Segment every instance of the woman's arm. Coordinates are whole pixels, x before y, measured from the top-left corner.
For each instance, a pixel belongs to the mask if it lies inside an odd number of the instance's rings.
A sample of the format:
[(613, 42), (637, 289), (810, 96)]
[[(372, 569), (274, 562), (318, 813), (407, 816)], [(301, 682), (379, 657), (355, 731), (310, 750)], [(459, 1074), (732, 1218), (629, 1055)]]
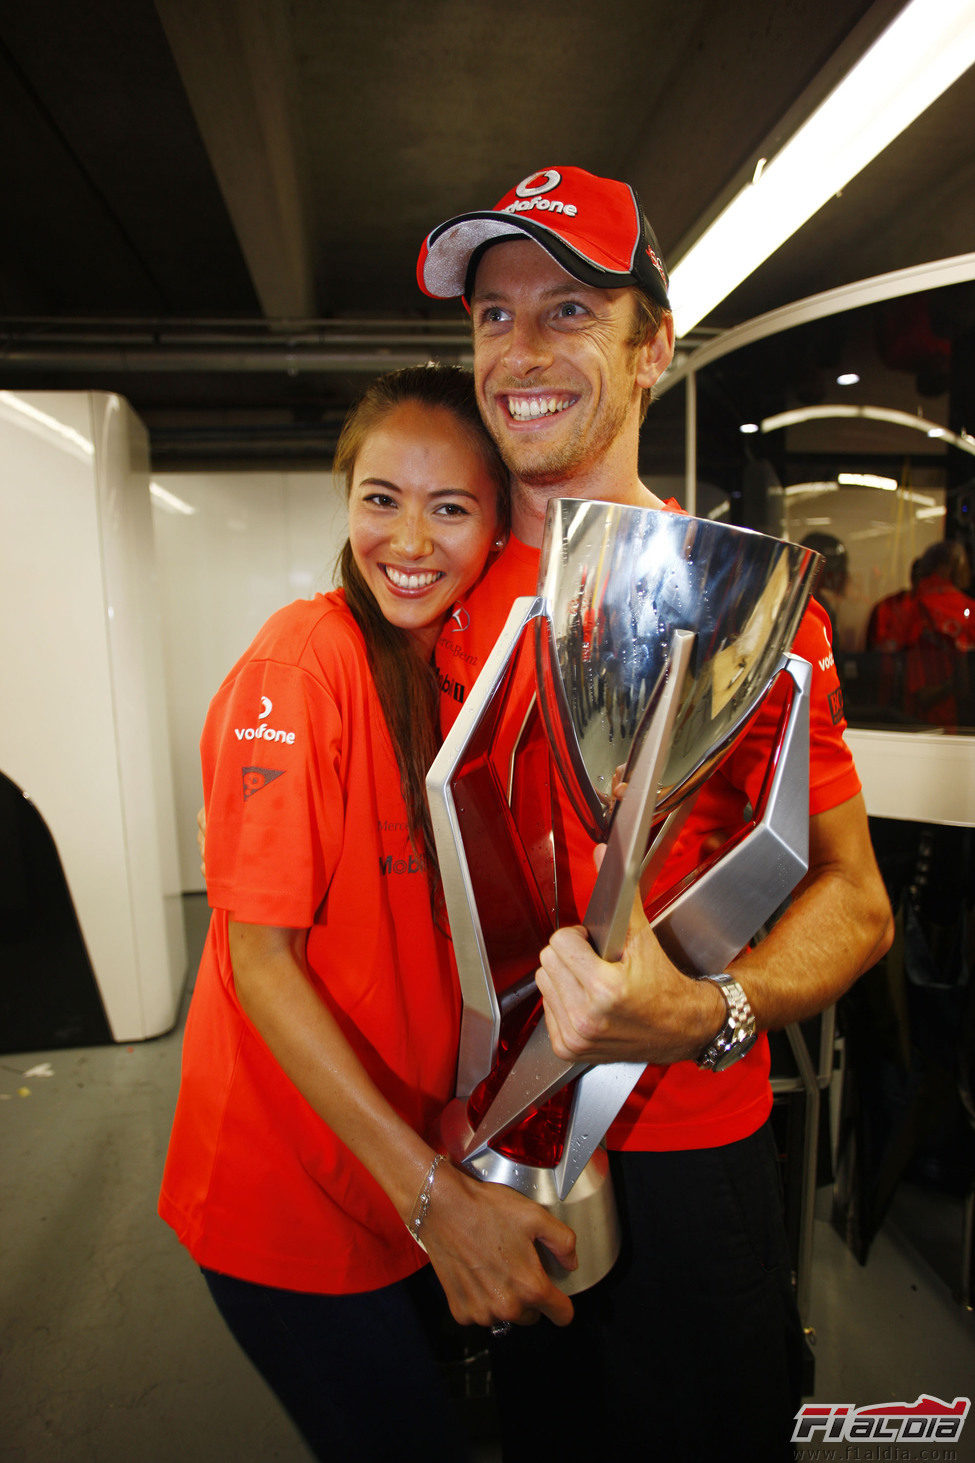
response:
[[(310, 980), (305, 959), (306, 931), (229, 921), (231, 962), (240, 1006), (287, 1076), (319, 1115), (374, 1176), (406, 1224), (436, 1152), (392, 1108), (370, 1078)], [(574, 1233), (538, 1205), (502, 1185), (479, 1182), (446, 1163), (438, 1167), (421, 1236), (455, 1317), (460, 1323), (488, 1325), (498, 1320), (530, 1321), (545, 1313), (556, 1325), (569, 1323), (573, 1305), (544, 1272), (535, 1245), (543, 1242), (566, 1268), (575, 1268)]]

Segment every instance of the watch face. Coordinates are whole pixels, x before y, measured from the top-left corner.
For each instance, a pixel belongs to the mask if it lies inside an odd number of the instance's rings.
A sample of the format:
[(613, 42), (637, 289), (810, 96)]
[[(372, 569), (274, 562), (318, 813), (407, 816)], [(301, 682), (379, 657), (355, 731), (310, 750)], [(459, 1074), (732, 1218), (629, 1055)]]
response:
[(754, 1018), (747, 996), (739, 983), (729, 976), (725, 975), (721, 977), (709, 977), (721, 990), (727, 1005), (727, 1014), (725, 1022), (698, 1060), (698, 1065), (706, 1069), (721, 1071), (731, 1066), (750, 1050), (756, 1039)]
[(717, 1057), (712, 1070), (719, 1071), (727, 1069), (749, 1052), (756, 1039), (755, 1034), (745, 1036), (740, 1040), (732, 1040)]

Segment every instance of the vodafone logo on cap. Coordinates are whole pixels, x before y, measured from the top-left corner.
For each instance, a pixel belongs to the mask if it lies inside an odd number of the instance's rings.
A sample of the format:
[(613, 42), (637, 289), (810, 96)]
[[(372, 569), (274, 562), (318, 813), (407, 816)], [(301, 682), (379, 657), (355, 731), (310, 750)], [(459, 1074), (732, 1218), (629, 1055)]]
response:
[(514, 190), (515, 197), (514, 201), (505, 205), (502, 211), (511, 214), (525, 213), (533, 211), (559, 213), (571, 218), (576, 216), (577, 208), (575, 204), (565, 202), (561, 199), (550, 199), (545, 196), (564, 183), (561, 173), (555, 169), (547, 169), (531, 175), (518, 184)]
[(554, 169), (549, 169), (531, 175), (516, 186), (514, 191), (519, 198), (531, 198), (551, 191), (560, 185), (562, 179), (560, 173)]

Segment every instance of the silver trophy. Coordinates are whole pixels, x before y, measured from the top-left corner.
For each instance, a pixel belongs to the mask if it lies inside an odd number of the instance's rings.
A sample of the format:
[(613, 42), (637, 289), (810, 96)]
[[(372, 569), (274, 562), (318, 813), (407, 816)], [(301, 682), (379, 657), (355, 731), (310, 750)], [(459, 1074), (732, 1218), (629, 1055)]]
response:
[[(602, 958), (619, 959), (637, 886), (655, 887), (650, 921), (669, 956), (691, 976), (722, 971), (779, 907), (806, 870), (808, 843), (808, 663), (787, 653), (808, 600), (818, 557), (805, 548), (749, 531), (670, 512), (559, 498), (548, 507), (537, 596), (519, 599), (426, 779), (463, 1001), (456, 1097), (443, 1114), (440, 1137), (452, 1158), (483, 1179), (506, 1183), (551, 1209), (576, 1230), (579, 1269), (569, 1275), (543, 1254), (556, 1281), (570, 1294), (596, 1283), (614, 1263), (619, 1247), (618, 1223), (602, 1138), (645, 1068), (641, 1064), (572, 1064), (559, 1060), (550, 1048), (534, 978), (538, 954), (557, 926), (581, 921)], [(695, 796), (781, 675), (789, 688), (761, 797), (746, 824), (690, 877), (661, 893), (656, 884)], [(585, 913), (572, 902), (566, 848), (582, 835), (607, 846)]]

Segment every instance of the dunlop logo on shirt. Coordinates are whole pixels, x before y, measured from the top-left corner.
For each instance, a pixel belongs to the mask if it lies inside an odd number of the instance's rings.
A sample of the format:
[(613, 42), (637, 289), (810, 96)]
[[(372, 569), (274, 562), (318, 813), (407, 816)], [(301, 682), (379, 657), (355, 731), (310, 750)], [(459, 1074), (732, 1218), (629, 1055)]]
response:
[(260, 791), (270, 783), (283, 774), (283, 769), (278, 770), (251, 766), (242, 768), (243, 795), (245, 800)]

